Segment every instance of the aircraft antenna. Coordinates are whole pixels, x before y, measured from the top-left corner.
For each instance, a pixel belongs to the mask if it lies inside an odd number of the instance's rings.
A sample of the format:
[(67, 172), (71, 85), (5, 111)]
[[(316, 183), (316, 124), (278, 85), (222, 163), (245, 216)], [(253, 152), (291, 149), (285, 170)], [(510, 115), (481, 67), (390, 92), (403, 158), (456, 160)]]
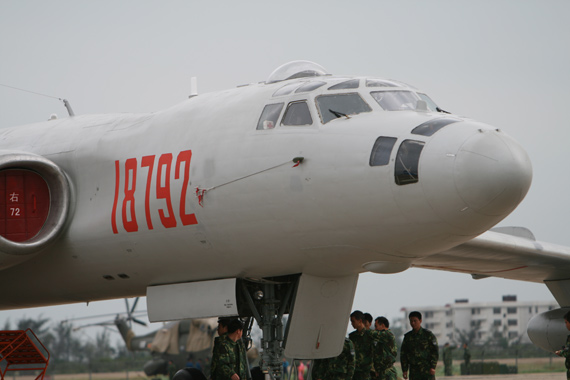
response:
[(197, 77), (191, 77), (191, 81), (190, 86), (191, 94), (190, 92), (189, 99), (198, 95), (197, 81)]
[(68, 112), (69, 116), (75, 116), (75, 115), (68, 100), (66, 99), (59, 99), (63, 101), (64, 105)]
[(51, 98), (56, 99), (62, 101), (64, 105), (67, 110), (70, 117), (75, 115), (72, 109), (68, 100), (54, 96), (44, 94), (24, 89), (16, 87), (3, 84), (0, 83), (0, 86), (17, 90), (37, 95)]

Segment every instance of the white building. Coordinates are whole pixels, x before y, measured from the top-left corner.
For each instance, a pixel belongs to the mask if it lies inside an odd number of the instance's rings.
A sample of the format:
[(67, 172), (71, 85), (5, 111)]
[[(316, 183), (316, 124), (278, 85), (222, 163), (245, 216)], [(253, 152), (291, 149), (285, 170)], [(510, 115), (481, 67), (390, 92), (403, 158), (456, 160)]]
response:
[(516, 295), (505, 295), (502, 302), (469, 303), (467, 299), (456, 300), (454, 304), (448, 304), (444, 306), (420, 307), (405, 307), (401, 309), (406, 321), (410, 312), (416, 310), (422, 313), (422, 326), (432, 331), (436, 336), (440, 345), (447, 343), (459, 343), (460, 332), (467, 334), (472, 331), (475, 335), (474, 344), (483, 344), (493, 339), (504, 338), (510, 342), (531, 343), (526, 331), (528, 321), (536, 315), (559, 307), (555, 301), (533, 301), (523, 302), (517, 301)]

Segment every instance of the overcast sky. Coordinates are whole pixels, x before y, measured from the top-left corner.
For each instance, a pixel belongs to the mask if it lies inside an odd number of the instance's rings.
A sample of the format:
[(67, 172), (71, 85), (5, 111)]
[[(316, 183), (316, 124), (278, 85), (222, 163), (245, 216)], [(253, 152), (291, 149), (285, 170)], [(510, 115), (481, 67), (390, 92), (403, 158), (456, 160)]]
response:
[[(527, 151), (533, 163), (534, 176), (532, 188), (521, 206), (500, 225), (526, 226), (541, 240), (570, 246), (569, 200), (570, 84), (570, 1), (378, 1), (213, 1), (56, 1), (0, 0), (0, 83), (69, 100), (76, 114), (156, 111), (183, 101), (190, 92), (190, 78), (196, 75), (200, 94), (265, 80), (276, 67), (289, 61), (301, 59), (317, 62), (333, 74), (364, 75), (401, 80), (422, 89), (444, 109), (496, 126), (517, 139)], [(545, 285), (494, 279), (472, 280), (468, 275), (413, 269), (397, 275), (361, 275), (354, 308), (398, 318), (400, 307), (449, 304), (459, 297), (473, 301), (499, 301), (504, 294), (516, 294), (520, 300), (553, 300)], [(67, 113), (59, 100), (0, 87), (0, 128), (46, 120), (53, 112), (64, 118)], [(123, 300), (108, 302), (0, 312), (0, 327), (8, 317), (12, 322), (24, 315), (59, 319), (124, 310)]]

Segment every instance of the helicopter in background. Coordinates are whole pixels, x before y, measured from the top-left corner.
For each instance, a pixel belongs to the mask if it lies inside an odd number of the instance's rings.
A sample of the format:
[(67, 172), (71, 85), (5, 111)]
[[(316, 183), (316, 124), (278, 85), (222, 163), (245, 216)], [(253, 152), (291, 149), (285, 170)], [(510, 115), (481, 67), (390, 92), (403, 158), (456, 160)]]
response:
[(168, 373), (168, 363), (172, 360), (176, 368), (195, 367), (208, 375), (209, 371), (214, 339), (217, 333), (217, 318), (199, 319), (188, 319), (166, 323), (162, 328), (143, 335), (136, 335), (132, 327), (133, 322), (143, 326), (148, 326), (145, 322), (137, 318), (138, 313), (146, 313), (146, 311), (135, 312), (139, 300), (137, 296), (131, 308), (128, 299), (125, 299), (126, 313), (119, 313), (112, 322), (108, 321), (83, 325), (74, 330), (95, 326), (104, 326), (115, 325), (125, 343), (126, 348), (131, 352), (139, 352), (148, 351), (151, 355), (151, 359), (142, 367), (145, 374), (150, 377)]
[(151, 353), (152, 359), (144, 365), (143, 370), (147, 376), (167, 373), (168, 362), (172, 360), (177, 368), (192, 366), (201, 370), (205, 373), (209, 373), (210, 362), (214, 338), (216, 334), (217, 318), (186, 320), (177, 321), (168, 323), (162, 328), (144, 335), (136, 336), (126, 318), (117, 317), (114, 322), (118, 329), (129, 351), (147, 351)]

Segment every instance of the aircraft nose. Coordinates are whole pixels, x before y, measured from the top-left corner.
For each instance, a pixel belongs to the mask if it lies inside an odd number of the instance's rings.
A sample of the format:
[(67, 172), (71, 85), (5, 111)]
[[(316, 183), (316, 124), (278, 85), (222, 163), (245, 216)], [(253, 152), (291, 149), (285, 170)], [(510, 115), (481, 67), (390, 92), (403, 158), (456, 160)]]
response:
[(529, 157), (523, 148), (511, 138), (497, 130), (479, 129), (477, 133), (469, 137), (459, 149), (454, 160), (453, 175), (457, 192), (469, 208), (483, 215), (496, 216), (508, 214), (522, 201), (530, 186), (532, 178), (532, 169)]
[(424, 161), (421, 165), (420, 181), (426, 199), (436, 214), (456, 231), (465, 234), (480, 233), (495, 225), (513, 211), (526, 195), (532, 181), (532, 169), (529, 157), (522, 147), (513, 139), (501, 131), (481, 123), (464, 121), (439, 132), (427, 143), (422, 153)]

